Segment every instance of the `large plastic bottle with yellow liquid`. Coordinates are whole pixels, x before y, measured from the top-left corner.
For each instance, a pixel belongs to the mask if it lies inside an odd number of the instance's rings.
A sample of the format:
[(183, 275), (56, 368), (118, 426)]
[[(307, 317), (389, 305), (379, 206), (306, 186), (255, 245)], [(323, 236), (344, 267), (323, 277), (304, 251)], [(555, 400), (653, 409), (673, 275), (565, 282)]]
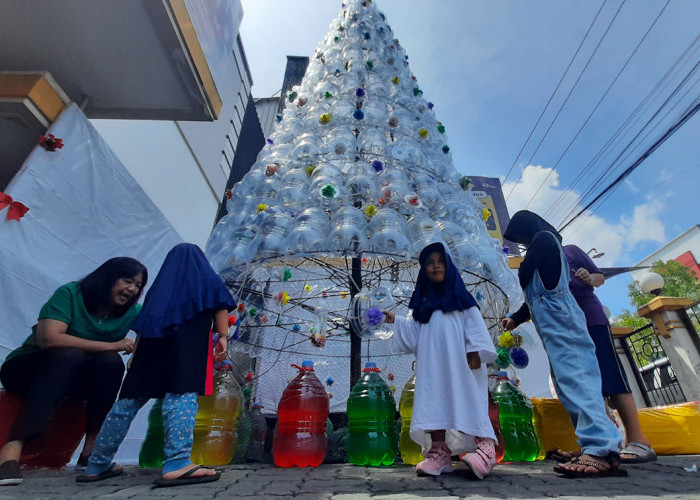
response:
[(226, 465), (232, 462), (238, 441), (237, 428), (237, 421), (244, 402), (243, 394), (239, 385), (232, 374), (232, 363), (228, 359), (215, 368), (213, 396), (199, 396), (198, 401), (199, 407), (196, 417), (191, 460), (195, 463), (205, 465)]
[(415, 384), (416, 378), (414, 374), (408, 381), (403, 388), (399, 405), (399, 410), (401, 418), (401, 430), (399, 440), (399, 449), (403, 463), (415, 465), (426, 458), (421, 454), (421, 447), (414, 441), (410, 438), (410, 428), (414, 398)]

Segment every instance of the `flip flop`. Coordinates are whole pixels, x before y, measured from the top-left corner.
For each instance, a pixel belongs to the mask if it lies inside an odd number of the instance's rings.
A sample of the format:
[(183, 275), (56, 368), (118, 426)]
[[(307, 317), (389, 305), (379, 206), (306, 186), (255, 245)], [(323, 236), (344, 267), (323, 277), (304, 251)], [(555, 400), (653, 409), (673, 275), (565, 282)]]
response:
[(581, 456), (581, 452), (577, 451), (573, 451), (569, 452), (558, 449), (556, 450), (550, 450), (546, 452), (545, 459), (552, 460), (556, 461), (560, 463), (564, 463)]
[(221, 476), (221, 472), (217, 472), (213, 475), (199, 476), (192, 476), (193, 473), (202, 469), (207, 469), (203, 466), (199, 465), (187, 471), (177, 478), (169, 479), (159, 478), (154, 481), (155, 487), (168, 487), (175, 486), (213, 482), (219, 480)]
[(119, 476), (123, 474), (124, 470), (122, 466), (113, 462), (110, 466), (110, 468), (98, 474), (83, 474), (76, 476), (76, 482), (93, 482)]
[(625, 448), (620, 451), (620, 456), (625, 454), (634, 456), (634, 458), (620, 458), (621, 463), (632, 464), (638, 464), (656, 461), (657, 457), (655, 451), (651, 447), (638, 442), (629, 442)]
[[(573, 459), (567, 463), (574, 464), (578, 464), (597, 469), (598, 472), (591, 473), (583, 471), (570, 470), (561, 466), (554, 467), (554, 472), (568, 478), (585, 478), (608, 477), (623, 477), (628, 475), (626, 470), (622, 469), (610, 462), (607, 458), (590, 455), (584, 455)], [(599, 460), (596, 461), (583, 457), (591, 457)]]

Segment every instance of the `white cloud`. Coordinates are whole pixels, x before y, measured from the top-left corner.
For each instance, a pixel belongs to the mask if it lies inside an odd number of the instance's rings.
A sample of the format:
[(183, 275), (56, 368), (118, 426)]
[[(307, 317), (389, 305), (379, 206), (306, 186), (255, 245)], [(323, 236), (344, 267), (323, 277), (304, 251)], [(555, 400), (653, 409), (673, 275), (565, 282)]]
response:
[[(647, 241), (661, 243), (666, 242), (665, 229), (659, 216), (665, 204), (659, 199), (649, 197), (641, 204), (634, 206), (630, 214), (621, 214), (618, 221), (608, 221), (590, 211), (586, 212), (562, 232), (565, 243), (575, 244), (587, 251), (593, 248), (606, 254), (597, 263), (603, 266), (612, 266), (636, 245)], [(522, 176), (517, 183), (507, 182), (503, 184), (503, 194), (508, 197), (507, 204), (510, 215), (525, 208), (542, 216), (556, 227), (581, 209), (580, 194), (570, 189), (560, 189), (559, 173), (548, 167), (528, 165), (525, 169)]]

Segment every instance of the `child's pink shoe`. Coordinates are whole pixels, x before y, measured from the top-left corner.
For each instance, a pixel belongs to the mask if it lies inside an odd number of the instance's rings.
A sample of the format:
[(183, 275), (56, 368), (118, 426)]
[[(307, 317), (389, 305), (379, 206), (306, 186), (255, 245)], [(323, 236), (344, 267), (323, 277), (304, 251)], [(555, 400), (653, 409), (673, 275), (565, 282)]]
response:
[(478, 479), (482, 479), (491, 472), (496, 463), (495, 442), (491, 439), (476, 438), (477, 450), (460, 455), (460, 459), (473, 473)]
[(451, 463), (451, 451), (444, 442), (433, 442), (431, 448), (426, 454), (426, 459), (417, 464), (416, 471), (418, 475), (424, 475), (437, 476), (443, 473), (450, 473), (454, 470)]

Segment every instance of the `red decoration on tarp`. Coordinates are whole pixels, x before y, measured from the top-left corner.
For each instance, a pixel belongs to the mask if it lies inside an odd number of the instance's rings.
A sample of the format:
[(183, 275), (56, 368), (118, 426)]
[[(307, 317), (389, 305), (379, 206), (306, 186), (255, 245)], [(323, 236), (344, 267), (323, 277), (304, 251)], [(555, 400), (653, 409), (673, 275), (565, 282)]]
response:
[(0, 192), (0, 210), (1, 210), (8, 206), (10, 207), (7, 214), (7, 220), (14, 220), (19, 221), (30, 209), (18, 201), (14, 201), (12, 197), (4, 193)]
[(226, 189), (225, 193), (225, 197), (229, 200), (232, 199), (232, 190), (230, 189)]
[(53, 152), (57, 150), (57, 149), (61, 149), (64, 145), (63, 140), (54, 136), (53, 134), (44, 135), (42, 134), (39, 139), (39, 144), (43, 147), (48, 151)]

